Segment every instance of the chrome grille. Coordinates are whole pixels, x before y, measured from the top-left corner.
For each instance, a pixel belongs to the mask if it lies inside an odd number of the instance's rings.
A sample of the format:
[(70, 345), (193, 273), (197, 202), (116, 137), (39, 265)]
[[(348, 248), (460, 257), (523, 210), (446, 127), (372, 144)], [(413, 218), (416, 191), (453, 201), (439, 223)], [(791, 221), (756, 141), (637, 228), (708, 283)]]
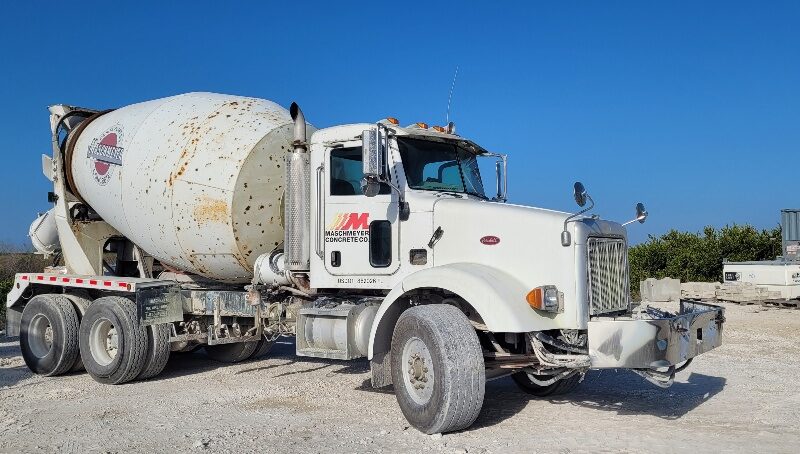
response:
[(591, 315), (627, 310), (629, 306), (629, 284), (627, 254), (627, 245), (623, 239), (609, 238), (588, 238), (588, 290)]

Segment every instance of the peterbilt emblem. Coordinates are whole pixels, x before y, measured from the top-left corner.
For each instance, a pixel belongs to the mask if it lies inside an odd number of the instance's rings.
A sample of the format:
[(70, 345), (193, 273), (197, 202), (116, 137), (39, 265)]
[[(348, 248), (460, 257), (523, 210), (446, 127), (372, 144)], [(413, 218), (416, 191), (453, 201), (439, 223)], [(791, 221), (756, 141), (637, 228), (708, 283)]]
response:
[(496, 236), (488, 235), (481, 238), (480, 242), (485, 245), (495, 245), (499, 243), (500, 242), (500, 238)]
[(101, 185), (107, 184), (110, 179), (112, 172), (112, 166), (121, 166), (124, 149), (119, 146), (122, 136), (122, 132), (121, 128), (115, 126), (108, 130), (99, 137), (95, 138), (88, 147), (87, 157), (90, 163), (92, 173), (96, 181)]

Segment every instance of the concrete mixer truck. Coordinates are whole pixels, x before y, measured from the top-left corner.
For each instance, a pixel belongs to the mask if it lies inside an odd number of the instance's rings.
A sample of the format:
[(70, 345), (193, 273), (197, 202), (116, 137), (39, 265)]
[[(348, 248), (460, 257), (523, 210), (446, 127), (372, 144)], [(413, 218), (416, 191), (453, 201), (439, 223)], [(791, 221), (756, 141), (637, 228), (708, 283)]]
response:
[[(573, 192), (580, 210), (573, 214), (507, 203), (507, 158), (457, 134), (453, 124), (438, 126), (416, 123), (402, 127), (396, 119), (315, 129), (295, 103), (289, 110), (263, 99), (194, 92), (105, 111), (58, 104), (51, 107), (52, 155), (42, 156), (43, 173), (54, 185), (48, 197), (54, 207), (31, 225), (31, 237), (39, 251), (64, 259), (44, 272), (18, 274), (7, 298), (8, 336), (18, 336), (26, 366), (39, 375), (54, 376), (82, 369), (98, 382), (115, 384), (154, 377), (162, 371), (171, 352), (203, 348), (214, 361), (238, 362), (264, 355), (280, 336), (295, 336), (296, 355), (341, 360), (367, 358), (374, 387), (393, 385), (401, 411), (412, 425), (426, 434), (470, 427), (481, 409), (486, 381), (510, 375), (523, 390), (537, 397), (573, 391), (589, 369), (628, 368), (663, 388), (696, 356), (720, 345), (724, 318), (722, 308), (687, 300), (672, 312), (630, 303), (626, 225), (586, 215), (595, 203), (579, 182)], [(643, 222), (648, 212), (639, 204), (635, 220)]]

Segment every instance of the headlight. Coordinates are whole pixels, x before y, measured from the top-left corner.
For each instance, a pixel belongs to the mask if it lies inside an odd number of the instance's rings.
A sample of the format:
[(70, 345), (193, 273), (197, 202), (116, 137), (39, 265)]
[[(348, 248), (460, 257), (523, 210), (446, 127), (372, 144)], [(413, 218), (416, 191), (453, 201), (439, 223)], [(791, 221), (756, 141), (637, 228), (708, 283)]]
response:
[(535, 288), (527, 294), (526, 299), (528, 303), (533, 309), (551, 312), (563, 312), (563, 293), (558, 291), (556, 287), (552, 285), (546, 285)]

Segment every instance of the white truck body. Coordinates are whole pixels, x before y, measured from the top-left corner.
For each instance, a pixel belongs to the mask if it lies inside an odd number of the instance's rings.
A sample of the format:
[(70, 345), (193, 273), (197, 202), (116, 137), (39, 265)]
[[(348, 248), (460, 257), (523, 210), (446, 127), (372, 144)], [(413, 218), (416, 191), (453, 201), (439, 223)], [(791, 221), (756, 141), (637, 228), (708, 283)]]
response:
[[(136, 311), (139, 326), (166, 331), (172, 351), (205, 346), (210, 355), (242, 360), (252, 355), (251, 345), (268, 343), (283, 335), (297, 335), (297, 355), (347, 359), (368, 357), (375, 387), (394, 383), (401, 409), (412, 424), (424, 432), (454, 430), (470, 425), (483, 399), (483, 381), (511, 374), (522, 387), (536, 394), (566, 391), (590, 368), (630, 367), (658, 385), (668, 386), (681, 364), (721, 344), (722, 309), (686, 301), (675, 315), (649, 309), (632, 312), (628, 290), (627, 237), (624, 225), (591, 217), (505, 203), (505, 158), (455, 134), (452, 126), (431, 128), (420, 123), (404, 128), (392, 120), (314, 130), (295, 105), (288, 111), (266, 100), (196, 92), (104, 112), (61, 105), (51, 107), (54, 155), (43, 158), (45, 175), (53, 181), (54, 215), (65, 266), (60, 273), (21, 273), (8, 299), (11, 334), (21, 333), (21, 344), (37, 345), (45, 327), (29, 307), (57, 306), (58, 293), (83, 302), (76, 310), (91, 320), (115, 319), (95, 312), (120, 305)], [(486, 158), (497, 161), (497, 197), (486, 196), (477, 161)], [(95, 328), (80, 321), (81, 355), (103, 346)], [(469, 411), (448, 402), (448, 388), (474, 401)], [(445, 384), (459, 373), (472, 383), (470, 393)], [(462, 355), (463, 366), (447, 366), (444, 351), (450, 348)], [(90, 358), (85, 366), (95, 379), (105, 379)], [(28, 366), (37, 371), (43, 358), (27, 355)], [(117, 382), (137, 378), (133, 373), (121, 374)], [(125, 296), (112, 304), (105, 295)], [(461, 339), (456, 346), (447, 344), (448, 337)]]

